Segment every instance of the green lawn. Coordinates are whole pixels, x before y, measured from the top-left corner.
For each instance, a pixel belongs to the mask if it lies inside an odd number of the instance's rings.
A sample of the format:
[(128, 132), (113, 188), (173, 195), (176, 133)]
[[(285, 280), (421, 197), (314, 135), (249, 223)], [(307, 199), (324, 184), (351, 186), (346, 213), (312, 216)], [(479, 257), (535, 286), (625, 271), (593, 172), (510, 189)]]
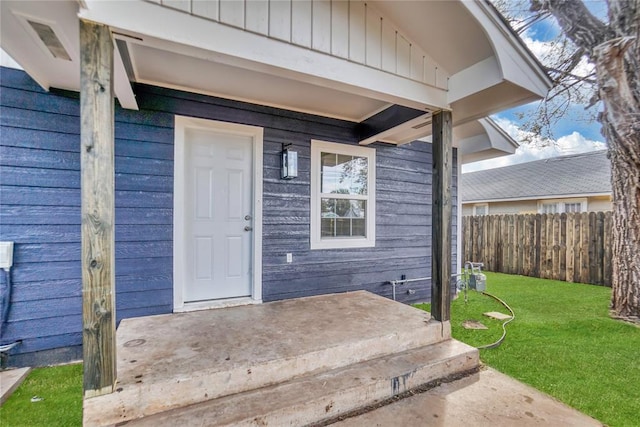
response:
[[(494, 273), (487, 273), (487, 291), (508, 303), (515, 311), (516, 319), (507, 325), (507, 336), (503, 344), (495, 349), (481, 350), (481, 359), (486, 364), (549, 394), (610, 426), (640, 426), (640, 328), (608, 318), (610, 288)], [(502, 335), (501, 322), (491, 321), (481, 314), (487, 311), (507, 311), (489, 297), (471, 291), (466, 306), (462, 297), (452, 303), (452, 330), (455, 338), (475, 346), (492, 343)], [(487, 331), (467, 330), (460, 325), (467, 319), (479, 320), (491, 328)]]
[[(481, 350), (481, 357), (484, 363), (537, 388), (613, 427), (640, 426), (640, 328), (613, 320), (608, 317), (610, 289), (600, 287), (492, 273), (488, 273), (487, 291), (506, 301), (516, 312), (516, 319), (507, 326), (507, 337), (503, 344), (495, 349)], [(82, 418), (82, 365), (68, 365), (59, 367), (36, 369), (0, 409), (0, 426), (80, 426)], [(487, 311), (507, 311), (493, 299), (470, 291), (468, 305), (460, 297), (452, 304), (452, 325), (454, 337), (475, 346), (490, 344), (502, 336), (501, 322), (488, 319), (481, 314)], [(464, 320), (478, 320), (488, 326), (490, 330), (465, 330), (461, 325)], [(31, 403), (32, 396), (43, 397), (42, 401)]]
[[(0, 425), (10, 427), (33, 427), (38, 426), (59, 427), (82, 426), (82, 364), (76, 364), (71, 365), (34, 369), (23, 383), (0, 408)], [(34, 396), (43, 399), (35, 402), (31, 401)]]

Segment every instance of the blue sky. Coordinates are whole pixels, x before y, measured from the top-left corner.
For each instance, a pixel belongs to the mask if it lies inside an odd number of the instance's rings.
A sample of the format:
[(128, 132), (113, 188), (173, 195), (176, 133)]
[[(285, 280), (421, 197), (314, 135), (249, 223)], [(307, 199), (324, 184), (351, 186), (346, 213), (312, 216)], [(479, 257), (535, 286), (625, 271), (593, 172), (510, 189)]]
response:
[[(587, 120), (587, 116), (582, 105), (571, 105), (566, 115), (553, 125), (552, 129), (553, 137), (551, 141), (539, 139), (537, 143), (527, 144), (521, 142), (522, 133), (519, 128), (524, 120), (519, 116), (531, 117), (537, 107), (537, 102), (502, 112), (492, 117), (521, 145), (514, 155), (463, 165), (463, 172), (468, 172), (547, 158), (607, 148), (600, 130), (600, 123), (594, 120)], [(544, 43), (553, 41), (559, 33), (559, 28), (553, 18), (536, 23), (523, 34), (523, 38), (532, 51), (540, 56), (549, 51), (550, 47)], [(605, 0), (584, 1), (590, 11), (603, 20), (606, 15), (607, 6)]]

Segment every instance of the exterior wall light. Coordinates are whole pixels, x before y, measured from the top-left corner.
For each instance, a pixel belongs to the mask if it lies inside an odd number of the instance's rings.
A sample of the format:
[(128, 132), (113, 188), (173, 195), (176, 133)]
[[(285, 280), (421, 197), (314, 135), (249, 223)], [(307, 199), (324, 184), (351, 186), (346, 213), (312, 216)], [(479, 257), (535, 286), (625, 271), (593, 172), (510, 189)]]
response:
[(283, 144), (282, 149), (282, 158), (281, 179), (292, 179), (298, 177), (298, 154), (296, 151), (292, 151), (293, 144), (289, 143), (290, 144)]

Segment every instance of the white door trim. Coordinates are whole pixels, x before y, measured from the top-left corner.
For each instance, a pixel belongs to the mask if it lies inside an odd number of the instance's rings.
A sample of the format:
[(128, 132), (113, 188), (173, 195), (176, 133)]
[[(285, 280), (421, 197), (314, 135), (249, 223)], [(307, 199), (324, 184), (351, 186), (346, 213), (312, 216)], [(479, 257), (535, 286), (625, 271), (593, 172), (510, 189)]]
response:
[[(209, 308), (256, 303), (262, 302), (262, 195), (263, 181), (262, 177), (263, 157), (263, 128), (258, 127), (175, 115), (174, 165), (173, 250), (173, 304), (174, 312), (197, 310)], [(187, 129), (210, 130), (251, 137), (253, 141), (253, 196), (252, 205), (254, 217), (252, 251), (252, 293), (250, 298), (237, 298), (207, 302), (185, 303), (183, 293), (186, 263), (184, 258), (185, 254), (185, 195), (183, 190), (185, 185), (185, 134)]]

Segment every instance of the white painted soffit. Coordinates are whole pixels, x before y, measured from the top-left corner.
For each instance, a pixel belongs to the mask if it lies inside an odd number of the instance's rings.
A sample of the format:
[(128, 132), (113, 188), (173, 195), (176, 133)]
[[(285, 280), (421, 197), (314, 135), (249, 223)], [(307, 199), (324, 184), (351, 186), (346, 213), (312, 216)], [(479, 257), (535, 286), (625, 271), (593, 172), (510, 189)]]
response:
[(467, 8), (484, 30), (493, 50), (492, 55), (463, 70), (453, 73), (449, 81), (449, 93), (448, 100), (456, 114), (464, 121), (486, 116), (510, 108), (544, 98), (552, 85), (551, 80), (540, 63), (494, 7), (486, 1), (462, 1), (462, 5)]
[[(87, 0), (87, 9), (80, 10), (80, 17), (108, 25), (122, 37), (130, 37), (128, 43), (176, 54), (269, 75), (380, 101), (389, 104), (398, 104), (427, 111), (448, 108), (446, 90), (336, 57), (230, 26), (192, 16), (188, 14), (143, 1), (109, 2)], [(179, 75), (174, 79), (179, 82)]]
[(459, 126), (455, 127), (453, 132), (455, 145), (458, 148), (463, 164), (498, 157), (515, 153), (519, 145), (516, 141), (512, 138), (490, 118), (483, 118), (478, 120), (466, 123)]
[[(116, 93), (121, 100), (135, 102), (127, 77), (124, 62), (133, 64), (133, 79), (142, 82), (254, 102), (355, 121), (359, 121), (393, 104), (429, 111), (453, 108), (455, 125), (538, 98), (524, 83), (504, 80), (504, 64), (520, 45), (505, 42), (512, 33), (498, 26), (504, 23), (493, 15), (494, 10), (482, 5), (470, 6), (471, 2), (389, 1), (373, 2), (383, 11), (390, 13), (407, 33), (440, 55), (436, 60), (453, 71), (454, 85), (447, 91), (396, 75), (229, 26), (197, 18), (185, 13), (142, 1), (113, 2), (86, 0), (81, 3), (88, 8), (79, 10), (80, 17), (109, 25), (127, 49), (116, 56)], [(2, 1), (3, 46), (42, 86), (78, 90), (79, 66), (74, 58), (64, 64), (57, 58), (40, 58), (48, 52), (32, 37), (31, 44), (22, 42), (24, 31), (5, 24), (5, 17), (14, 15), (14, 9), (52, 23), (55, 32), (77, 51), (77, 1), (46, 2)], [(430, 133), (425, 122), (397, 127), (387, 142), (403, 143)], [(448, 33), (431, 38), (429, 33), (412, 33), (432, 26)], [(518, 58), (513, 68), (522, 74), (523, 66)], [(501, 43), (511, 48), (504, 53), (496, 47)], [(420, 18), (416, 24), (409, 20), (414, 15)], [(221, 76), (216, 87), (212, 76)], [(487, 32), (495, 35), (490, 41), (486, 36)], [(421, 14), (411, 13), (419, 6)], [(450, 25), (458, 21), (465, 25)], [(281, 90), (288, 85), (292, 90)]]
[[(0, 45), (40, 86), (49, 91), (51, 87), (77, 91), (79, 87), (79, 26), (77, 16), (79, 6), (76, 1), (14, 1), (2, 0), (0, 4)], [(125, 108), (138, 109), (122, 60), (116, 51), (114, 57), (114, 88), (116, 97)], [(42, 37), (49, 41), (46, 45)], [(40, 36), (36, 29), (41, 29)]]
[(486, 0), (469, 1), (389, 0), (373, 0), (374, 6), (395, 22), (441, 66), (449, 77), (447, 100), (453, 112), (454, 125), (482, 118), (503, 110), (543, 98), (551, 86), (551, 82), (541, 65), (499, 14)]

